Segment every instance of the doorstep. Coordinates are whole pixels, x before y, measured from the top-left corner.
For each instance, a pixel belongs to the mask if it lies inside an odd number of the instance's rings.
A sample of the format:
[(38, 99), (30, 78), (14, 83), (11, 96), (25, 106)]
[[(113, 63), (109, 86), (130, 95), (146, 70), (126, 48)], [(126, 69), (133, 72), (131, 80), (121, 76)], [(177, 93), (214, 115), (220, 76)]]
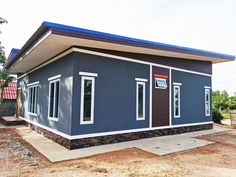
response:
[(17, 118), (19, 117), (13, 116), (2, 116), (4, 117), (0, 117), (0, 121), (3, 125), (8, 126), (23, 125), (27, 124), (26, 123), (24, 120)]
[(182, 151), (204, 146), (214, 143), (209, 141), (197, 139), (193, 137), (209, 134), (225, 131), (229, 130), (229, 129), (217, 127), (210, 130), (206, 130), (175, 135), (159, 137), (149, 138), (138, 140), (131, 141), (112, 144), (103, 145), (95, 146), (79, 149), (69, 150), (53, 141), (34, 131), (27, 127), (18, 127), (16, 129), (22, 137), (25, 140), (29, 143), (50, 161), (52, 162), (56, 162), (75, 159), (87, 157), (108, 152), (116, 151), (134, 147), (139, 148), (146, 151), (160, 155), (164, 155)]

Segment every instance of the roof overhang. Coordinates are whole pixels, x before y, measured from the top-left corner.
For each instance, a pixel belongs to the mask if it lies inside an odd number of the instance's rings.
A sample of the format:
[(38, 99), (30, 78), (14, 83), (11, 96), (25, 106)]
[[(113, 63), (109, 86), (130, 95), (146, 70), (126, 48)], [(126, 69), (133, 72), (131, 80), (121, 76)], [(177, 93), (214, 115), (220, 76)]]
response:
[(56, 56), (66, 50), (74, 46), (79, 46), (111, 50), (128, 52), (162, 56), (194, 60), (209, 61), (213, 63), (216, 63), (235, 60), (235, 56), (195, 49), (165, 44), (147, 41), (115, 35), (88, 30), (51, 23), (44, 22), (41, 26), (36, 32), (27, 42), (17, 54), (14, 58), (9, 61), (5, 67), (10, 73), (24, 73), (40, 65), (50, 59)]

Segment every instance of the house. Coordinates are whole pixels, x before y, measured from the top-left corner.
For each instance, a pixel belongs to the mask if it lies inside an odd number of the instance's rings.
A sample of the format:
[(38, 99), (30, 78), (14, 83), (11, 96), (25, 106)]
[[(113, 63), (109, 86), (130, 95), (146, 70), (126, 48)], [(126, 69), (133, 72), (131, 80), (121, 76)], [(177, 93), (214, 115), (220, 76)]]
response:
[(43, 22), (39, 28), (15, 55), (9, 59), (5, 67), (10, 73), (18, 75), (18, 114), (20, 118), (28, 122), (31, 128), (41, 133), (64, 146), (70, 149), (151, 137), (200, 130), (211, 129), (213, 125), (211, 105), (211, 90), (212, 64), (222, 62), (233, 61), (235, 57), (230, 55), (183, 47), (137, 39), (48, 22)]
[[(15, 113), (16, 106), (17, 90), (17, 83), (15, 82), (10, 82), (7, 87), (6, 87), (2, 90), (1, 88), (0, 90), (0, 94), (2, 98), (3, 101), (0, 113), (1, 116), (13, 116)], [(0, 82), (0, 85), (2, 85), (2, 82)]]

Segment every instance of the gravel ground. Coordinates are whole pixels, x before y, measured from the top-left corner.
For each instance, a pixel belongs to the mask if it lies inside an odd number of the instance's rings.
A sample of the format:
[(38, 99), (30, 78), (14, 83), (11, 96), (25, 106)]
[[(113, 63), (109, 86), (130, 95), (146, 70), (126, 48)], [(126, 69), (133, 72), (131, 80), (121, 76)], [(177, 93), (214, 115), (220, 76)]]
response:
[(5, 128), (1, 128), (0, 131), (0, 172), (1, 170), (0, 176), (19, 176), (22, 170), (23, 171), (32, 170), (40, 167), (44, 167), (47, 160), (42, 157), (42, 155), (38, 153), (18, 135), (14, 129)]
[(198, 137), (199, 138), (215, 142), (215, 143), (207, 146), (191, 150), (164, 156), (160, 156), (146, 152), (136, 148), (132, 148), (119, 151), (102, 154), (92, 157), (68, 161), (56, 163), (51, 163), (40, 154), (31, 146), (24, 141), (17, 133), (14, 129), (2, 128), (0, 130), (0, 176), (10, 176), (41, 177), (76, 176), (84, 176), (88, 177), (99, 176), (110, 176), (119, 177), (128, 176), (126, 177), (161, 176), (165, 177), (172, 176), (180, 177), (191, 176), (197, 177), (202, 176), (211, 177), (230, 176), (235, 177), (236, 171), (236, 130), (232, 130), (224, 132)]

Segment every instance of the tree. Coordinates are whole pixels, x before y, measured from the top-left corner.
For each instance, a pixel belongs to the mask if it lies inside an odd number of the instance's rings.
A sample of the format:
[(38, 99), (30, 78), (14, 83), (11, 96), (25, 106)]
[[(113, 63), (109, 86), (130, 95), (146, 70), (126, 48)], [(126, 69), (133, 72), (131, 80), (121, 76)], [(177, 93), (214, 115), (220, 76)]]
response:
[(227, 91), (223, 90), (222, 92), (218, 91), (213, 92), (212, 95), (212, 99), (213, 107), (218, 110), (220, 110), (218, 111), (224, 110), (228, 108), (230, 102), (228, 101), (230, 101)]
[(225, 90), (221, 92), (220, 91), (216, 91), (212, 93), (212, 98), (213, 108), (214, 108), (220, 111), (221, 112), (223, 110), (235, 110), (236, 108), (236, 96), (229, 96), (227, 92)]
[[(0, 43), (0, 64), (4, 64), (6, 62), (5, 51), (4, 53), (4, 48), (1, 43), (1, 40)], [(0, 18), (0, 25), (5, 24), (3, 23), (7, 23), (7, 21), (1, 17)], [(1, 30), (0, 33), (1, 35)]]
[[(2, 44), (0, 40), (0, 110), (2, 113), (2, 108), (3, 96), (3, 92), (4, 88), (8, 86), (8, 83), (13, 81), (14, 79), (15, 78), (11, 76), (5, 71), (4, 71), (3, 67), (6, 62), (5, 52), (4, 51), (4, 46), (3, 48)], [(4, 18), (0, 17), (0, 25), (5, 24), (3, 23), (7, 23), (7, 22)], [(0, 33), (1, 35), (1, 30)]]
[(228, 109), (231, 110), (236, 110), (236, 96), (233, 96), (229, 97), (228, 106), (229, 104)]

